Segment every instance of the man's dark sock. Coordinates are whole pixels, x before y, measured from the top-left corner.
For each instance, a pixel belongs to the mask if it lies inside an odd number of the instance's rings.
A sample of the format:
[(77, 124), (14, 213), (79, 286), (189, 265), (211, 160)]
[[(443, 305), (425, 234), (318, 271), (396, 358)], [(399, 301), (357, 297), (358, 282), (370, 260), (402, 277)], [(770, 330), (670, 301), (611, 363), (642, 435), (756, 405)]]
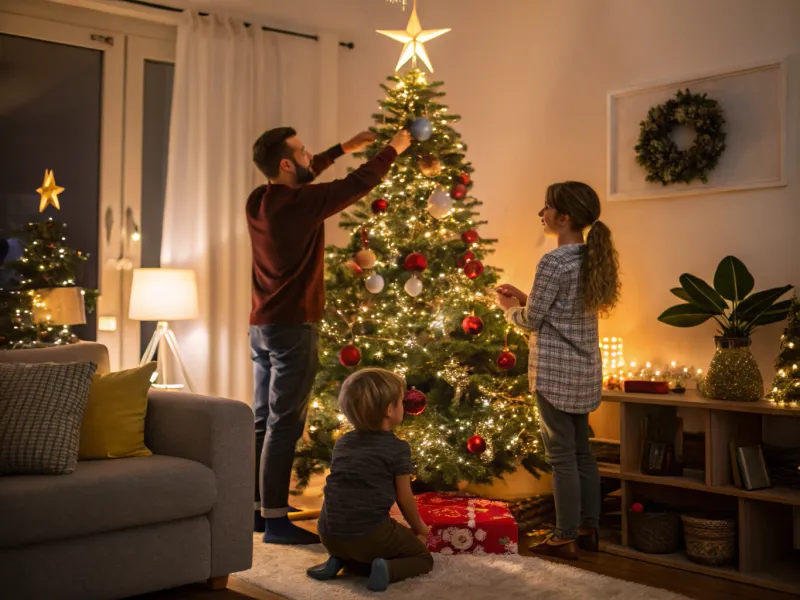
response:
[(288, 515), (283, 517), (265, 519), (265, 529), (263, 539), (264, 543), (291, 545), (317, 544), (321, 542), (318, 536), (293, 524), (288, 518)]
[[(261, 515), (260, 510), (254, 510), (254, 532), (261, 533), (265, 532), (265, 518)], [(289, 513), (300, 512), (300, 510), (289, 505)]]

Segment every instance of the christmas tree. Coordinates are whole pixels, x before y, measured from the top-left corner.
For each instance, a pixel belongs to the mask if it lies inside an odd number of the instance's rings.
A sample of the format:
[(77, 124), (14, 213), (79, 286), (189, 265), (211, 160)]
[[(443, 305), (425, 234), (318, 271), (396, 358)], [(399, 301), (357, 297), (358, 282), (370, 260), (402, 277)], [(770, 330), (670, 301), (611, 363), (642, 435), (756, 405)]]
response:
[[(88, 259), (87, 255), (66, 245), (66, 224), (49, 219), (39, 222), (31, 222), (21, 229), (19, 237), (24, 249), (21, 257), (4, 265), (5, 275), (0, 283), (0, 348), (12, 348), (31, 347), (68, 343), (77, 341), (69, 326), (58, 323), (37, 323), (34, 319), (34, 307), (42, 301), (36, 291), (59, 287), (74, 287), (80, 266)], [(40, 214), (51, 205), (60, 211), (58, 194), (65, 191), (56, 185), (52, 172), (47, 171), (41, 188), (36, 191), (41, 195)], [(83, 289), (87, 312), (91, 312), (96, 305), (97, 290)]]
[(473, 170), (465, 155), (467, 149), (453, 125), (460, 119), (442, 104), (442, 82), (428, 83), (422, 71), (413, 68), (403, 75), (388, 77), (381, 113), (374, 115), (376, 142), (360, 157), (369, 159), (379, 152), (399, 129), (409, 127), (416, 141), (398, 158), (385, 182), (343, 216), (340, 225), (351, 233), (348, 246), (326, 248), (327, 312), (320, 326), (320, 368), (312, 395), (307, 435), (299, 445), (295, 465), (301, 488), (328, 464), (335, 440), (349, 428), (336, 403), (341, 382), (359, 367), (382, 367), (404, 375), (408, 388), (405, 400), (406, 418), (395, 433), (410, 443), (419, 479), (438, 489), (450, 488), (460, 481), (485, 483), (522, 465), (534, 474), (546, 468), (538, 428), (535, 404), (527, 383), (527, 336), (505, 324), (503, 312), (494, 305), (499, 270), (483, 263), (495, 240), (480, 238), (477, 208), (482, 204), (471, 196)]
[(800, 303), (795, 295), (791, 301), (788, 317), (788, 323), (781, 338), (781, 348), (776, 363), (776, 373), (771, 391), (767, 396), (772, 400), (778, 402), (800, 402)]

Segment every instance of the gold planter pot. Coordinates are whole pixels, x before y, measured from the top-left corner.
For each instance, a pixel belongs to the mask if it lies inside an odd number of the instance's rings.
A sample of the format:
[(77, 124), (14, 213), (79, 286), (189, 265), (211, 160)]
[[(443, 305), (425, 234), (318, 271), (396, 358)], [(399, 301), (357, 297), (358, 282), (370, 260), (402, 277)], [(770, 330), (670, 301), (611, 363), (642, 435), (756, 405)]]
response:
[(757, 363), (750, 351), (750, 338), (733, 338), (717, 336), (715, 340), (717, 349), (708, 369), (704, 383), (703, 390), (706, 396), (712, 399), (735, 401), (754, 401), (763, 398), (763, 380)]

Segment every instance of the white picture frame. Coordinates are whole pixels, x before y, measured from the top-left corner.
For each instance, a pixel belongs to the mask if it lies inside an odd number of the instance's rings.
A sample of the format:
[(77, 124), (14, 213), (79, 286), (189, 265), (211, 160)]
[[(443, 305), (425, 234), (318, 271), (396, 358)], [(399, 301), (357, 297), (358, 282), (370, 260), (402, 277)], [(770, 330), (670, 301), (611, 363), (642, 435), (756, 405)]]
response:
[[(787, 185), (786, 172), (787, 110), (787, 60), (781, 59), (723, 72), (640, 86), (608, 93), (607, 166), (607, 200), (622, 201), (691, 196), (746, 190), (783, 187)], [(689, 88), (694, 93), (704, 93), (720, 102), (726, 118), (727, 147), (715, 169), (709, 173), (708, 183), (675, 184), (647, 183), (645, 170), (636, 163), (635, 145), (639, 136), (640, 124), (647, 116), (648, 109), (673, 97), (677, 91)]]

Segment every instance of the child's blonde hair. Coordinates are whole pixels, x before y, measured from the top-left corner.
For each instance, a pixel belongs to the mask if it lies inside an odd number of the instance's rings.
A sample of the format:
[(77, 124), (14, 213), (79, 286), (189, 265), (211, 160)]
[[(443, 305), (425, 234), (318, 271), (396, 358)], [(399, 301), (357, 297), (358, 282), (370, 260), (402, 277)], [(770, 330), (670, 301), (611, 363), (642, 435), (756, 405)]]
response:
[(354, 373), (347, 378), (342, 385), (338, 401), (340, 409), (355, 428), (364, 431), (381, 431), (389, 407), (402, 400), (405, 392), (405, 383), (403, 379), (394, 373), (380, 368), (365, 368)]

